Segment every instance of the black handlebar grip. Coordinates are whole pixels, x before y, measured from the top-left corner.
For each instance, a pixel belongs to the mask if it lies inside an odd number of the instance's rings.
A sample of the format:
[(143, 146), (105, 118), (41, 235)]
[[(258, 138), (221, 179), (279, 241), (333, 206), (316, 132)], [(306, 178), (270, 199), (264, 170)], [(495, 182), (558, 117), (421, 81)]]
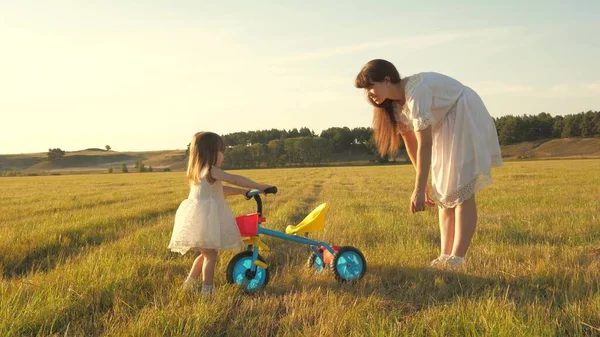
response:
[(264, 193), (267, 194), (276, 194), (278, 191), (277, 187), (273, 186), (270, 187), (264, 190)]

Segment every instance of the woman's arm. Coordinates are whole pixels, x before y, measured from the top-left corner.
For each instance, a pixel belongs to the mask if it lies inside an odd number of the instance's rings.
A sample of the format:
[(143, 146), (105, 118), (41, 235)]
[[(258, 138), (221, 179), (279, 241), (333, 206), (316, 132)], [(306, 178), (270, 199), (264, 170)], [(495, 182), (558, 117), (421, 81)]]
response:
[(427, 185), (428, 177), (431, 166), (432, 147), (433, 143), (432, 132), (432, 126), (434, 122), (432, 114), (430, 110), (433, 100), (433, 94), (428, 86), (422, 85), (416, 87), (412, 93), (410, 99), (407, 98), (407, 104), (410, 112), (409, 117), (413, 125), (414, 133), (406, 133), (406, 141), (407, 151), (412, 161), (416, 171), (415, 188), (411, 203), (411, 212), (423, 211), (425, 205), (434, 205), (427, 194)]
[(416, 155), (416, 174), (415, 189), (419, 191), (426, 191), (427, 183), (429, 172), (431, 166), (432, 146), (432, 127), (430, 126), (414, 133), (417, 144)]
[(412, 130), (408, 130), (402, 133), (401, 133), (407, 154), (416, 171), (417, 167), (417, 163), (416, 161), (417, 153), (417, 145), (418, 147), (417, 139), (414, 132)]
[(416, 160), (416, 169), (415, 188), (411, 197), (410, 210), (413, 213), (425, 210), (425, 205), (432, 206), (435, 204), (428, 194), (427, 184), (429, 172), (431, 164), (432, 146), (432, 138), (431, 125), (425, 129), (415, 132), (415, 137), (417, 145), (416, 148)]

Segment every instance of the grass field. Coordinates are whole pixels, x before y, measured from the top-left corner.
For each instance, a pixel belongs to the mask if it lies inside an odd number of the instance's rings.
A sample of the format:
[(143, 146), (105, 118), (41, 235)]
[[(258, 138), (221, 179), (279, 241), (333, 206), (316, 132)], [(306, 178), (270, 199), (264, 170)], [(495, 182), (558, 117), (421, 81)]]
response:
[[(243, 336), (474, 336), (600, 336), (600, 257), (594, 249), (600, 245), (600, 160), (568, 160), (532, 162), (510, 162), (493, 172), (496, 183), (478, 195), (480, 226), (470, 250), (467, 270), (458, 273), (425, 270), (429, 261), (438, 255), (439, 234), (435, 209), (414, 216), (407, 211), (415, 171), (409, 166), (259, 170), (238, 172), (259, 181), (277, 185), (280, 193), (265, 200), (266, 227), (283, 230), (286, 225), (298, 222), (320, 202), (330, 203), (326, 229), (314, 236), (338, 245), (354, 245), (363, 251), (370, 269), (358, 285), (337, 284), (330, 272), (317, 275), (304, 267), (309, 252), (307, 247), (270, 238), (265, 239), (272, 251), (263, 254), (271, 268), (271, 281), (265, 290), (250, 297), (225, 284), (225, 268), (233, 253), (223, 252), (216, 269), (216, 294), (210, 299), (178, 291), (195, 257), (190, 253), (184, 257), (167, 251), (176, 207), (189, 191), (182, 173), (162, 173), (0, 178), (0, 336)], [(237, 196), (229, 199), (236, 214), (254, 211), (254, 203)]]

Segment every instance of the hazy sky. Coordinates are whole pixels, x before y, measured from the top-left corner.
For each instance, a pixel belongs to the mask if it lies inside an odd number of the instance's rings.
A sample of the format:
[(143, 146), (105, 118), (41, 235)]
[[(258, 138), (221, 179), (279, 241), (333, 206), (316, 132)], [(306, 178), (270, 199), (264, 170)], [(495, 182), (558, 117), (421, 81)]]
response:
[(420, 71), (437, 71), (452, 76), (480, 93), (492, 115), (550, 113), (554, 115), (600, 109), (600, 1), (495, 1), (494, 5), (481, 1), (346, 1), (342, 2), (322, 1), (123, 1), (18, 1), (0, 0), (0, 153), (42, 152), (53, 146), (69, 151), (109, 144), (116, 151), (183, 149), (196, 131), (207, 130), (222, 133), (272, 128), (308, 127), (318, 132), (330, 126), (370, 126), (372, 113), (361, 91), (353, 87), (354, 77), (366, 62), (374, 58), (386, 58), (395, 64), (403, 77)]

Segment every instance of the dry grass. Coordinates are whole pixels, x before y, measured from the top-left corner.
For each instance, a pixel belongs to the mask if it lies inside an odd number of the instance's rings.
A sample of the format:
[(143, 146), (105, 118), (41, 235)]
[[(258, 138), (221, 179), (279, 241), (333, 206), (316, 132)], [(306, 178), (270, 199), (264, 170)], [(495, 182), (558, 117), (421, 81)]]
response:
[[(280, 193), (265, 200), (266, 226), (283, 230), (287, 224), (295, 223), (321, 202), (330, 202), (326, 228), (315, 236), (337, 245), (354, 245), (364, 252), (370, 268), (362, 281), (354, 286), (337, 284), (330, 273), (316, 275), (303, 266), (309, 252), (307, 247), (266, 237), (266, 241), (273, 251), (264, 255), (271, 268), (271, 281), (264, 291), (250, 297), (225, 284), (225, 267), (233, 253), (222, 252), (216, 275), (217, 293), (210, 300), (178, 291), (195, 256), (182, 256), (167, 251), (175, 209), (188, 192), (183, 173), (2, 178), (0, 182), (0, 336), (180, 336), (184, 335), (205, 336), (243, 335), (258, 336), (477, 336), (591, 336), (600, 334), (600, 261), (596, 250), (600, 237), (600, 174), (600, 160), (571, 161), (512, 162), (494, 171), (495, 184), (478, 195), (480, 226), (469, 254), (468, 270), (456, 273), (423, 269), (437, 253), (439, 237), (435, 210), (412, 216), (406, 211), (415, 173), (410, 166), (260, 170), (239, 172), (257, 180), (279, 185)], [(236, 213), (251, 212), (255, 205), (238, 197), (230, 199)]]

